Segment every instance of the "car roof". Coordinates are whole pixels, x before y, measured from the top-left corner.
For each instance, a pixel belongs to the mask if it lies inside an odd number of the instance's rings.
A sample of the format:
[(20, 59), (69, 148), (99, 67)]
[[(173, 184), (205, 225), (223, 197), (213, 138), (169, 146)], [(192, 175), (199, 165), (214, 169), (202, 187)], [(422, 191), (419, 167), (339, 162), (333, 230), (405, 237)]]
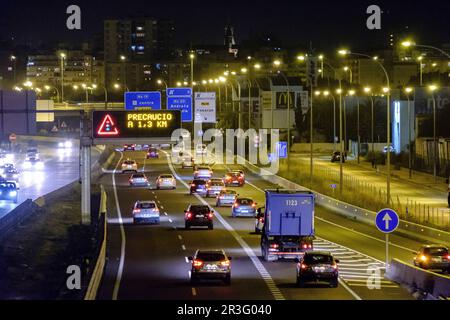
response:
[(212, 250), (210, 249), (206, 250), (198, 249), (196, 252), (196, 254), (201, 253), (210, 253), (214, 254), (219, 253), (226, 255), (224, 250), (222, 249), (214, 249), (216, 250), (212, 249)]
[(437, 244), (429, 244), (427, 245), (423, 245), (422, 248), (449, 248), (445, 245)]
[(152, 200), (139, 200), (135, 202), (135, 204), (146, 203), (152, 203), (156, 205), (156, 202)]
[(239, 197), (238, 196), (237, 201), (241, 200), (245, 200), (254, 201), (252, 198), (244, 197)]

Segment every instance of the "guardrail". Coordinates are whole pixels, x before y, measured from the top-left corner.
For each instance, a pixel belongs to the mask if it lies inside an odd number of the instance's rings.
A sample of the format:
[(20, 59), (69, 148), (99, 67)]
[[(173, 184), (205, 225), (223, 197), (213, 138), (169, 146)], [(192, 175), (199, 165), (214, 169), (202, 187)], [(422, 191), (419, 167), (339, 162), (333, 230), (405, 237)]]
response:
[(33, 212), (35, 205), (31, 199), (26, 200), (0, 219), (0, 242), (7, 236), (8, 232), (18, 225), (23, 221), (29, 217)]
[(397, 259), (393, 259), (390, 264), (390, 266), (385, 274), (385, 278), (386, 278), (407, 287), (419, 298), (432, 299), (432, 300), (441, 299), (449, 299), (450, 295), (450, 277), (448, 276), (442, 275), (425, 270)]
[(103, 185), (101, 185), (101, 194), (99, 214), (103, 228), (103, 238), (101, 244), (100, 249), (94, 269), (85, 295), (84, 300), (96, 300), (97, 293), (103, 274), (106, 262), (106, 248), (107, 226), (107, 196), (105, 191)]
[[(245, 161), (245, 167), (254, 173), (260, 176), (267, 181), (281, 186), (288, 189), (298, 189), (312, 191), (315, 195), (317, 204), (354, 220), (375, 226), (375, 220), (376, 212), (375, 212), (346, 203), (302, 186), (279, 176), (275, 175), (264, 169), (249, 163), (246, 159), (239, 157), (241, 161)], [(450, 243), (450, 233), (445, 231), (409, 222), (404, 220), (400, 220), (399, 225), (395, 233), (397, 233), (407, 237), (432, 242), (440, 242), (445, 244)]]

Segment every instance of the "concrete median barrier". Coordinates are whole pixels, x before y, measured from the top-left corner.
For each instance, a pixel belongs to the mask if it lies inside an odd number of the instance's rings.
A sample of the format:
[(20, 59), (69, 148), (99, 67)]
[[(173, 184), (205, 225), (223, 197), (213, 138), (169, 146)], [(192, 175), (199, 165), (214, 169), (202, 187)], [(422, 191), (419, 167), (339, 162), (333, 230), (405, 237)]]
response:
[(388, 270), (385, 274), (385, 278), (402, 285), (408, 288), (416, 298), (432, 300), (445, 299), (450, 299), (450, 277), (425, 270), (397, 259), (393, 259), (390, 264)]

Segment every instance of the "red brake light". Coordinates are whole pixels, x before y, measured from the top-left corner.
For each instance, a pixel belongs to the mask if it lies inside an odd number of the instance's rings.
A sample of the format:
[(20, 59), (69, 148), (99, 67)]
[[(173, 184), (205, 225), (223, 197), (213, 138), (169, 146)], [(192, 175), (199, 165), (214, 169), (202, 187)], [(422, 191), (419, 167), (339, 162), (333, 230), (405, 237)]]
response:
[(276, 249), (280, 246), (278, 244), (274, 243), (269, 246), (272, 248)]
[(338, 268), (337, 264), (334, 264), (332, 265), (333, 269), (337, 270)]
[(235, 208), (239, 206), (238, 203), (234, 203), (233, 205)]
[(133, 213), (138, 213), (142, 210), (138, 209), (135, 209), (134, 208)]
[(212, 219), (213, 218), (213, 214), (211, 213), (209, 213), (208, 216), (209, 219)]
[(252, 206), (253, 208), (257, 206), (256, 205), (255, 203), (252, 203)]
[(303, 247), (305, 249), (309, 248), (308, 247), (308, 245), (307, 244), (303, 244), (302, 248)]
[(450, 260), (450, 255), (447, 255), (447, 260)]
[(307, 265), (302, 263), (301, 265), (301, 269), (306, 269), (307, 267)]
[(260, 219), (259, 217), (259, 222), (263, 223), (264, 222), (264, 218), (262, 216)]
[(191, 185), (191, 187), (195, 187), (196, 186), (193, 182)]
[(192, 213), (191, 212), (187, 212), (187, 217), (188, 219), (192, 218)]
[(198, 268), (202, 266), (203, 265), (203, 261), (196, 259), (193, 261), (193, 266)]

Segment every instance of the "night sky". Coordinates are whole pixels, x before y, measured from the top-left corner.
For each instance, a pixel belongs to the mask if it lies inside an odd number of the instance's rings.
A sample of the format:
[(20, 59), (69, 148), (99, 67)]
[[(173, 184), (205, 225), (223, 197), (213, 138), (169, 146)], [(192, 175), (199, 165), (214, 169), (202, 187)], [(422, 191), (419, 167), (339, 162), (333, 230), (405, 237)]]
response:
[[(238, 43), (248, 38), (251, 33), (272, 35), (282, 40), (283, 44), (296, 45), (312, 45), (320, 50), (341, 45), (348, 45), (354, 48), (375, 47), (388, 42), (388, 34), (392, 32), (411, 32), (420, 43), (437, 44), (450, 43), (450, 0), (410, 1), (365, 1), (331, 1), (327, 0), (309, 1), (296, 0), (256, 1), (250, 0), (190, 1), (171, 0), (157, 1), (153, 0), (141, 1), (125, 0), (121, 1), (77, 0), (45, 1), (12, 1), (0, 0), (0, 37), (4, 39), (13, 36), (18, 42), (36, 45), (47, 42), (62, 41), (80, 41), (88, 39), (97, 34), (101, 36), (104, 18), (123, 18), (137, 14), (152, 17), (173, 19), (176, 27), (176, 45), (182, 46), (191, 41), (196, 44), (221, 44), (223, 40), (223, 30), (228, 21), (234, 26), (236, 39)], [(67, 16), (66, 9), (69, 4), (78, 4), (82, 11), (82, 31), (68, 31), (65, 26)], [(365, 26), (367, 17), (366, 8), (371, 4), (378, 4), (383, 11), (381, 31), (369, 31)]]

